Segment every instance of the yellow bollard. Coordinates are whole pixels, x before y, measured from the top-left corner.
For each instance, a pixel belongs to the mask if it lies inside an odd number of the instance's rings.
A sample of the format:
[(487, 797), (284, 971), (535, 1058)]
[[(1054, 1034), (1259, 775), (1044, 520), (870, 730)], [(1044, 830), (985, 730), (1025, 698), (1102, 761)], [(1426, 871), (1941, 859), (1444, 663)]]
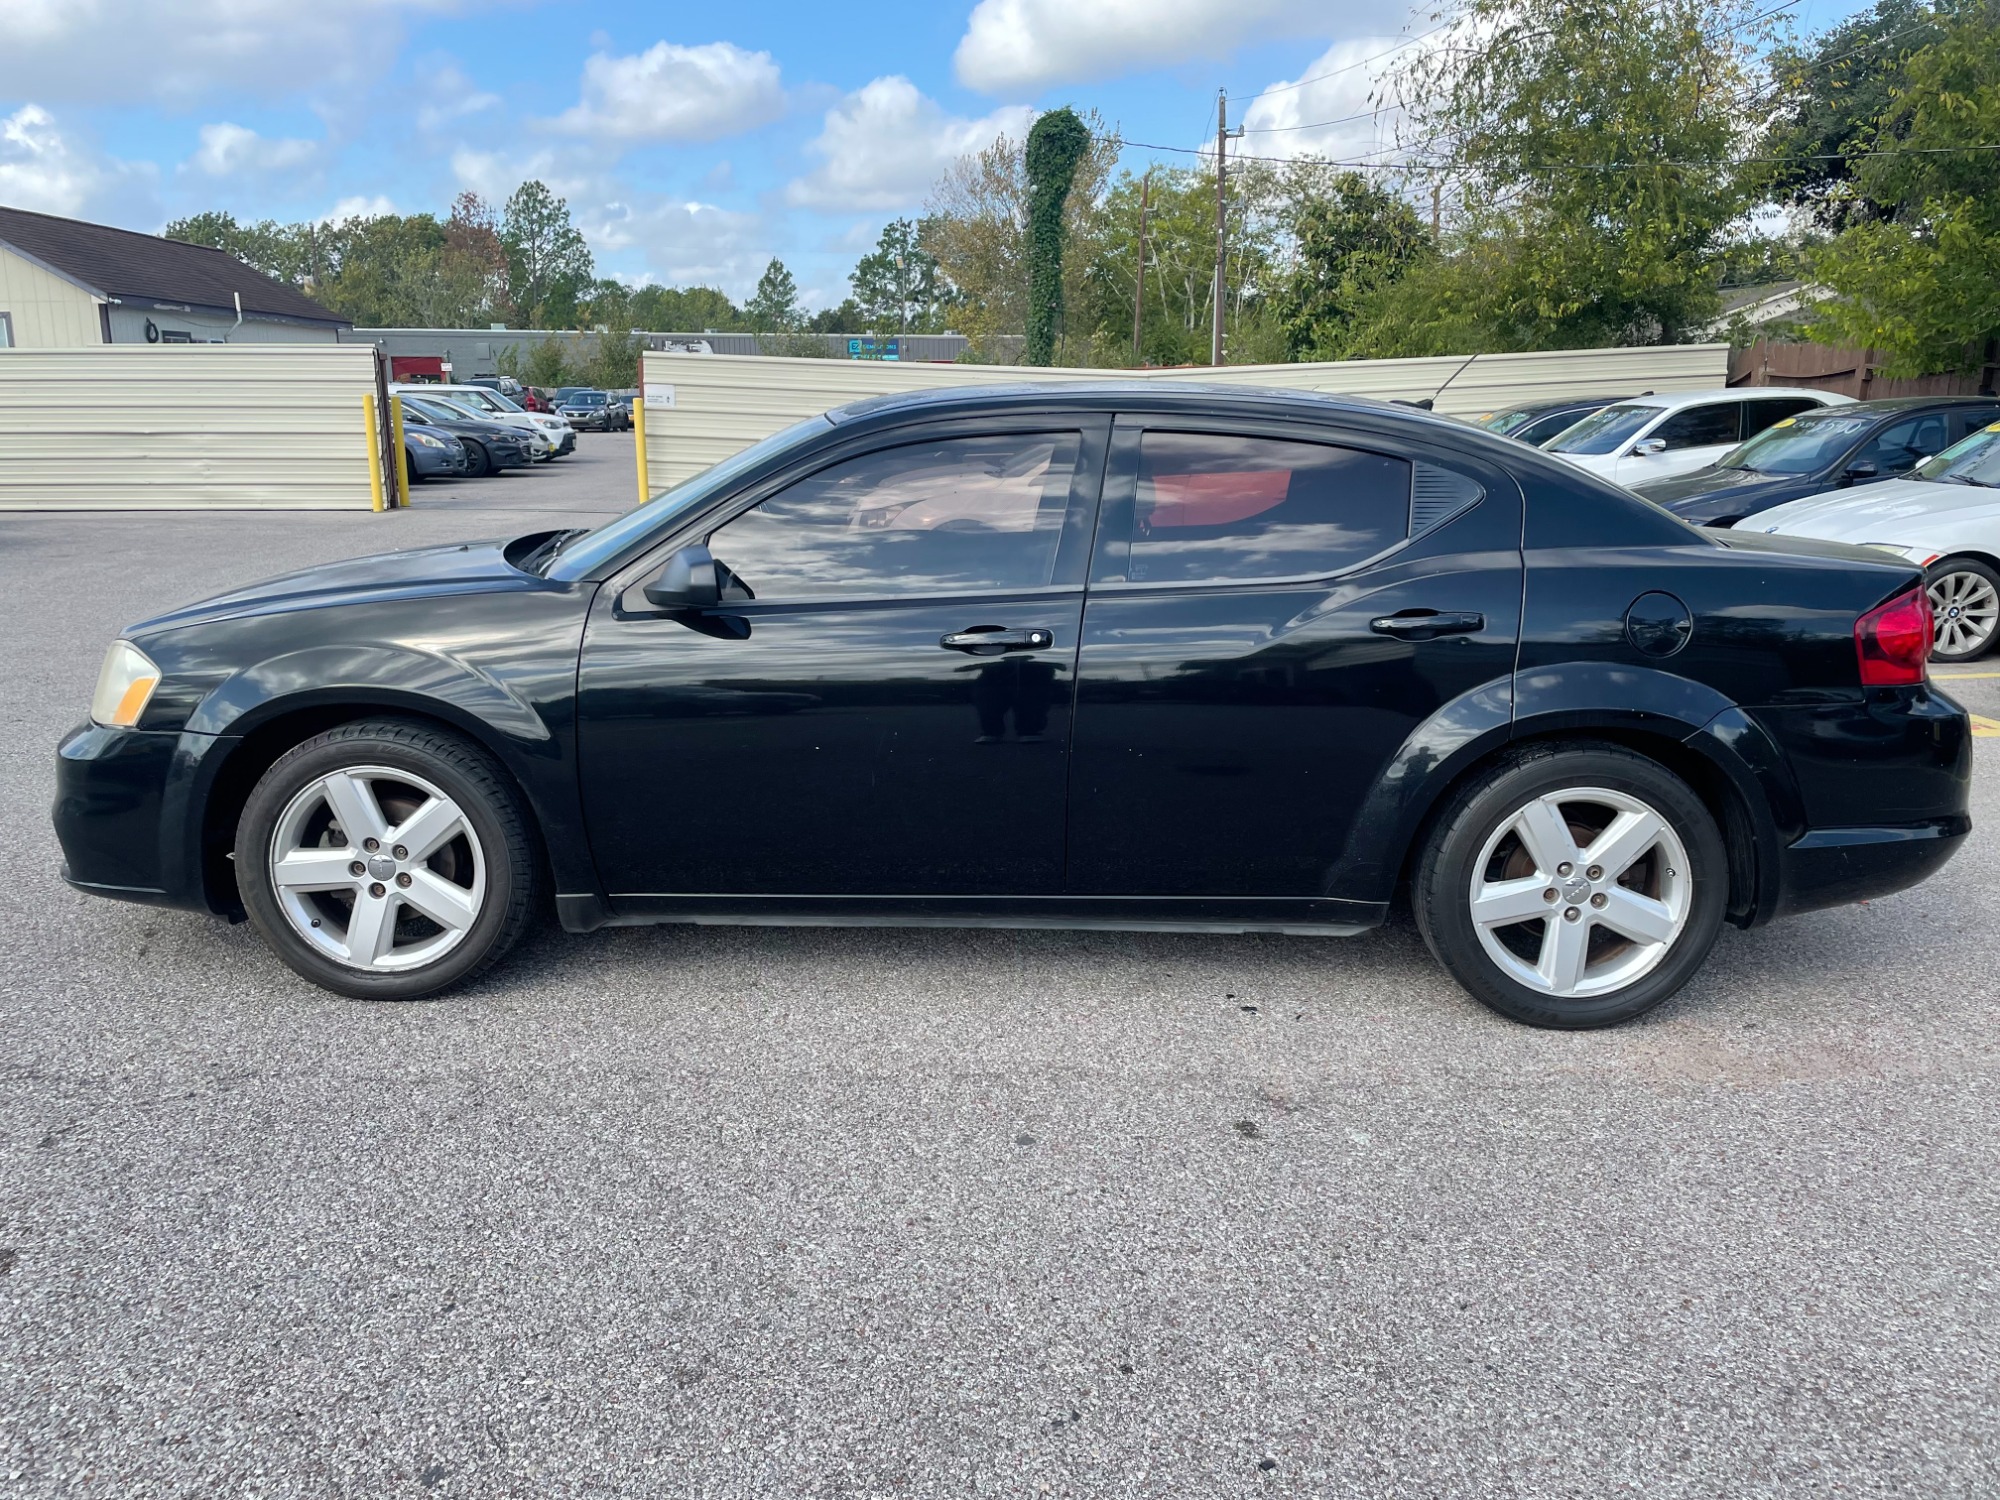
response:
[(408, 468), (408, 455), (404, 439), (404, 421), (400, 395), (392, 395), (390, 399), (391, 418), (397, 466), (398, 496), (398, 507), (408, 508), (410, 502), (410, 482)]
[(639, 503), (642, 507), (651, 500), (643, 398), (635, 396), (632, 407), (636, 452), (636, 463)]
[(368, 465), (373, 511), (379, 513), (385, 510), (377, 416), (373, 393), (364, 395), (364, 421), (368, 450)]

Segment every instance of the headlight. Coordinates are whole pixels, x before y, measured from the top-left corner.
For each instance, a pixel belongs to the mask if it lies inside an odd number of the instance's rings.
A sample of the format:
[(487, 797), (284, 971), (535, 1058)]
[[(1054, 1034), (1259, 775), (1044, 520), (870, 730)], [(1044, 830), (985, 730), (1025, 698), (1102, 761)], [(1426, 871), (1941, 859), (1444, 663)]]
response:
[(1936, 560), (1941, 554), (1928, 547), (1915, 547), (1896, 544), (1880, 543), (1861, 544), (1873, 550), (1879, 550), (1890, 553), (1925, 566)]
[(132, 727), (143, 713), (160, 679), (159, 670), (144, 654), (127, 641), (120, 640), (113, 643), (106, 653), (91, 704), (91, 718), (99, 724), (111, 727)]
[(428, 433), (405, 430), (407, 435), (417, 445), (428, 448), (443, 449), (447, 447), (447, 443)]

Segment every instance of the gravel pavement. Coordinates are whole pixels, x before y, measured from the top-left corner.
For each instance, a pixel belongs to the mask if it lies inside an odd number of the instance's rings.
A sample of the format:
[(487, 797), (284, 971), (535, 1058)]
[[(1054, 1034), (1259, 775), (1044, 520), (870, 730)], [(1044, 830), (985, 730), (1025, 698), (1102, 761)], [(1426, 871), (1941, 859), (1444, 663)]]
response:
[[(594, 435), (555, 468), (418, 491), (416, 510), (395, 515), (0, 515), (0, 1492), (13, 1496), (1615, 1496), (1976, 1496), (2000, 1493), (2000, 1006), (1995, 746), (1983, 743), (1973, 845), (1924, 889), (1724, 939), (1702, 977), (1647, 1021), (1612, 1033), (1558, 1036), (1506, 1025), (1455, 990), (1405, 927), (1351, 941), (1040, 933), (665, 928), (537, 937), (487, 981), (436, 1003), (370, 1006), (314, 991), (265, 954), (246, 928), (69, 893), (48, 822), (54, 744), (83, 715), (102, 648), (124, 622), (240, 581), (339, 555), (606, 518), (629, 503), (630, 438)], [(1977, 710), (2000, 718), (2000, 675), (1955, 685)]]

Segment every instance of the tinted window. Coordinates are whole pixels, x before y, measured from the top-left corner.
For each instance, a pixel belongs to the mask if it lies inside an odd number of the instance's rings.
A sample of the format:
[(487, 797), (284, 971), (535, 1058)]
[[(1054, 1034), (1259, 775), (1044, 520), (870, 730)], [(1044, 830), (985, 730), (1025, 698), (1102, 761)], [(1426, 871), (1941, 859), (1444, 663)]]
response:
[(1073, 432), (959, 438), (892, 448), (848, 460), (803, 479), (722, 527), (710, 539), (713, 554), (760, 600), (872, 597), (1048, 586), (1077, 468), (1080, 437)]
[(1219, 435), (1148, 432), (1142, 438), (1125, 577), (1147, 583), (1249, 580), (1333, 573), (1376, 555), (1409, 535), (1412, 467), (1407, 461), (1330, 445)]
[(1539, 418), (1529, 422), (1509, 434), (1530, 445), (1538, 446), (1574, 425), (1579, 419), (1579, 413), (1569, 411)]
[(1952, 412), (1950, 419), (1951, 438), (1953, 442), (1988, 425), (2000, 417), (2000, 408), (1968, 408)]
[(1765, 430), (1783, 419), (1826, 409), (1824, 404), (1810, 398), (1798, 397), (1774, 397), (1766, 399), (1750, 399), (1744, 403), (1743, 437), (1747, 438)]
[(1666, 451), (1733, 443), (1738, 440), (1741, 402), (1730, 401), (1706, 404), (1687, 408), (1671, 415), (1648, 435), (1648, 439), (1664, 440)]
[(1873, 439), (1854, 456), (1853, 463), (1873, 462), (1881, 474), (1903, 473), (1947, 447), (1947, 421), (1943, 413), (1927, 413), (1893, 424)]
[(1717, 460), (1718, 467), (1738, 468), (1771, 475), (1805, 475), (1819, 471), (1845, 454), (1875, 423), (1868, 415), (1844, 415), (1782, 420)]
[(1548, 451), (1586, 455), (1611, 454), (1660, 414), (1660, 408), (1655, 405), (1611, 405), (1583, 418), (1560, 435), (1558, 440), (1547, 442)]

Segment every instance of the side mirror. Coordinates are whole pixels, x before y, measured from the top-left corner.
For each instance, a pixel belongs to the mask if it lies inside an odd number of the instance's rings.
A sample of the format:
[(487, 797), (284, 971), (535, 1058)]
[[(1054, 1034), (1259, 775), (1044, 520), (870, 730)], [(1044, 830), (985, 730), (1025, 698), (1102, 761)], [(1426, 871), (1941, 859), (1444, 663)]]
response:
[(1849, 481), (1877, 478), (1880, 472), (1878, 464), (1872, 460), (1863, 459), (1851, 464), (1844, 472), (1843, 478)]
[(657, 608), (668, 610), (692, 610), (713, 607), (722, 600), (718, 565), (706, 545), (694, 544), (680, 550), (672, 556), (658, 574), (642, 586), (642, 592), (647, 601)]
[(1637, 456), (1653, 456), (1666, 451), (1666, 440), (1658, 438), (1650, 438), (1635, 444), (1631, 452)]

